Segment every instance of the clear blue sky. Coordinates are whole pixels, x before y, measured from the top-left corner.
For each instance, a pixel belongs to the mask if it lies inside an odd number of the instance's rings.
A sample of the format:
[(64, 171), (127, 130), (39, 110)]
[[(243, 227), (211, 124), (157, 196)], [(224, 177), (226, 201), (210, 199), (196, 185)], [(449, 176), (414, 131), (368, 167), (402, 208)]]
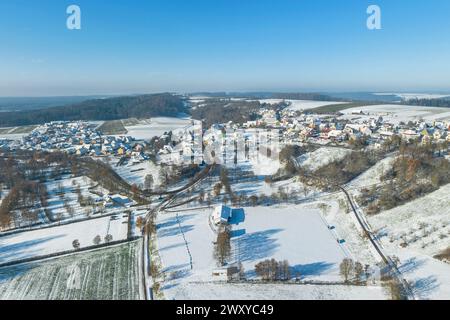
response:
[[(116, 94), (168, 91), (237, 90), (330, 91), (450, 91), (450, 0), (372, 0), (167, 0), (0, 0), (0, 96)], [(78, 4), (82, 11), (82, 31), (70, 31), (66, 29), (66, 7), (71, 4)], [(369, 31), (366, 27), (366, 10), (369, 4), (378, 4), (382, 10), (382, 31)]]

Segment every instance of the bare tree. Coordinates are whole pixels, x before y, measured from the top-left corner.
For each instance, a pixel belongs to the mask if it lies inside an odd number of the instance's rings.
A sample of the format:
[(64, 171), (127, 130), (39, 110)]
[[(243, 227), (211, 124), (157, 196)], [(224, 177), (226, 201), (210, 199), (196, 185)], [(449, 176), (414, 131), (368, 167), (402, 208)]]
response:
[(60, 198), (64, 198), (65, 194), (65, 190), (63, 185), (60, 181), (57, 185), (57, 192)]
[(202, 204), (205, 200), (205, 194), (204, 190), (201, 190), (198, 198), (199, 203)]
[(63, 212), (60, 210), (59, 209), (56, 213), (56, 219), (60, 224), (63, 219)]
[(75, 214), (75, 212), (74, 208), (70, 206), (67, 200), (64, 200), (64, 207), (67, 212), (69, 215), (69, 216), (73, 218)]
[(267, 260), (260, 262), (259, 263), (255, 265), (255, 270), (256, 274), (266, 281), (274, 281), (278, 279), (279, 279), (280, 274), (279, 273), (279, 264), (276, 260), (272, 259), (271, 260)]
[(252, 206), (256, 206), (258, 201), (258, 196), (254, 195), (250, 196), (250, 199)]
[(152, 190), (154, 182), (154, 179), (152, 175), (150, 174), (149, 174), (145, 176), (144, 186), (145, 190), (150, 191)]
[(245, 278), (245, 270), (243, 265), (242, 262), (239, 262), (239, 278), (240, 280), (244, 280)]
[(100, 236), (101, 235), (97, 235), (93, 240), (94, 245), (98, 245), (100, 244), (102, 240)]
[(111, 234), (107, 234), (105, 237), (105, 243), (109, 243), (113, 240), (113, 236)]
[(229, 228), (225, 228), (219, 232), (217, 238), (214, 251), (214, 257), (216, 258), (219, 265), (222, 266), (224, 265), (226, 260), (230, 257), (231, 253), (231, 242), (230, 231), (227, 229)]
[(355, 278), (357, 282), (361, 282), (364, 275), (365, 274), (363, 265), (360, 262), (356, 262), (354, 266), (354, 268)]
[(80, 244), (79, 239), (78, 241), (77, 239), (73, 241), (72, 244), (72, 245), (75, 250), (79, 250), (80, 248)]
[(352, 259), (346, 258), (345, 258), (340, 265), (340, 273), (346, 283), (348, 282), (354, 270), (354, 263)]

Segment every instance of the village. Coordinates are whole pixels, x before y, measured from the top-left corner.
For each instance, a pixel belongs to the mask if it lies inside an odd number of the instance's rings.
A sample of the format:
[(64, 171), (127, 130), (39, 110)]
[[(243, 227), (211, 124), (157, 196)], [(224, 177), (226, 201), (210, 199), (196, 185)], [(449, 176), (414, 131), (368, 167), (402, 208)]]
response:
[[(154, 144), (163, 141), (163, 145), (157, 148), (155, 156), (164, 163), (201, 163), (205, 160), (203, 147), (213, 144), (219, 136), (224, 144), (232, 145), (241, 138), (247, 146), (253, 143), (285, 145), (296, 144), (311, 144), (323, 146), (360, 147), (371, 145), (376, 148), (384, 141), (395, 136), (407, 141), (418, 141), (423, 144), (440, 144), (450, 142), (450, 120), (429, 120), (418, 118), (402, 121), (386, 113), (350, 109), (349, 113), (325, 114), (318, 114), (281, 107), (277, 109), (264, 107), (259, 110), (258, 120), (246, 122), (240, 125), (231, 121), (223, 124), (216, 124), (209, 128), (205, 128), (197, 121), (192, 121), (191, 125), (171, 131), (169, 140), (168, 133), (155, 138)], [(0, 150), (61, 151), (80, 156), (103, 157), (107, 156), (131, 158), (133, 162), (138, 163), (149, 159), (150, 152), (144, 152), (145, 146), (151, 141), (137, 140), (131, 136), (112, 136), (104, 135), (98, 130), (96, 125), (88, 122), (79, 121), (75, 122), (53, 122), (37, 127), (29, 134), (20, 139), (12, 140), (5, 138), (0, 139)], [(260, 135), (256, 143), (254, 134)], [(263, 141), (259, 141), (264, 133)]]
[(365, 112), (361, 110), (354, 110), (346, 116), (340, 112), (338, 115), (319, 115), (312, 112), (306, 113), (298, 111), (289, 110), (289, 108), (279, 112), (272, 110), (260, 110), (261, 120), (248, 122), (243, 125), (247, 128), (260, 127), (266, 127), (279, 129), (283, 141), (296, 142), (304, 142), (316, 143), (325, 145), (333, 144), (347, 145), (364, 138), (367, 138), (366, 144), (375, 144), (392, 136), (397, 135), (406, 140), (418, 140), (424, 143), (428, 143), (432, 141), (436, 143), (450, 141), (450, 121), (427, 121), (420, 119), (406, 123), (395, 119), (391, 117), (386, 112), (386, 119), (381, 115), (374, 113)]
[(42, 125), (37, 127), (29, 134), (18, 140), (4, 140), (0, 147), (6, 150), (13, 150), (45, 151), (49, 152), (62, 151), (72, 155), (98, 157), (111, 155), (120, 157), (127, 156), (142, 160), (146, 159), (142, 151), (143, 145), (135, 141), (134, 138), (127, 136), (105, 136), (95, 129), (96, 126), (89, 123), (80, 121), (74, 122), (61, 122), (57, 121)]
[[(198, 285), (206, 286), (219, 299), (235, 286), (244, 286), (256, 295), (260, 285), (276, 286), (284, 284), (288, 294), (315, 297), (324, 293), (329, 284), (336, 286), (330, 297), (361, 297), (383, 299), (390, 295), (379, 279), (384, 255), (370, 253), (374, 250), (363, 234), (368, 231), (354, 223), (361, 213), (357, 210), (351, 215), (353, 201), (368, 184), (364, 179), (366, 175), (376, 182), (370, 184), (383, 185), (377, 163), (370, 163), (358, 169), (362, 175), (344, 186), (350, 194), (347, 199), (344, 192), (329, 189), (333, 176), (325, 180), (325, 186), (308, 181), (308, 177), (317, 175), (330, 163), (343, 161), (348, 156), (371, 150), (384, 149), (394, 139), (434, 146), (436, 151), (448, 158), (450, 121), (434, 116), (415, 114), (402, 117), (396, 112), (377, 111), (377, 106), (347, 109), (332, 113), (316, 113), (310, 110), (292, 108), (291, 102), (277, 101), (274, 105), (262, 104), (254, 121), (217, 123), (204, 129), (200, 120), (190, 120), (148, 139), (133, 137), (133, 127), (128, 127), (130, 133), (114, 135), (101, 133), (101, 123), (84, 121), (57, 121), (38, 126), (20, 138), (1, 137), (0, 153), (19, 155), (38, 152), (38, 162), (52, 154), (63, 154), (93, 168), (86, 170), (74, 169), (63, 161), (42, 169), (44, 173), (59, 165), (64, 167), (62, 173), (41, 177), (37, 214), (31, 223), (25, 219), (30, 213), (26, 208), (16, 209), (12, 228), (3, 241), (7, 245), (20, 243), (49, 231), (56, 238), (32, 253), (24, 251), (18, 258), (39, 259), (38, 252), (59, 255), (69, 250), (87, 250), (102, 245), (108, 246), (111, 240), (136, 247), (145, 246), (144, 259), (137, 250), (135, 257), (145, 268), (149, 262), (153, 268), (133, 280), (140, 286), (137, 296), (158, 299), (205, 298), (206, 290), (195, 289)], [(346, 260), (358, 266), (358, 275), (350, 281), (344, 280), (340, 269)], [(383, 163), (395, 158), (395, 152), (381, 151)], [(320, 291), (312, 293), (296, 290), (299, 286), (310, 285)], [(434, 245), (430, 255), (440, 251), (445, 242), (444, 238)], [(146, 121), (138, 131), (152, 130), (152, 121)], [(5, 184), (1, 200), (7, 199), (11, 190)], [(301, 154), (286, 152), (293, 146), (301, 147)], [(287, 171), (286, 166), (290, 161), (296, 165), (293, 172)], [(16, 263), (4, 254), (2, 264)], [(17, 162), (32, 167), (33, 162), (24, 159)], [(90, 231), (82, 234), (82, 224)], [(56, 240), (64, 234), (64, 241)], [(278, 270), (272, 274), (266, 270)]]

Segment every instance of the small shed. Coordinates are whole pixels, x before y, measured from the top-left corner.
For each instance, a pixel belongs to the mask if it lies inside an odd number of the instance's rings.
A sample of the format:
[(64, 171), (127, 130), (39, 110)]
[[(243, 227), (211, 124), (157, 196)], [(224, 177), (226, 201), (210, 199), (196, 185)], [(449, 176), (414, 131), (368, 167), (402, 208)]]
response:
[(239, 267), (235, 266), (229, 266), (229, 267), (213, 270), (212, 275), (214, 280), (219, 281), (225, 281), (238, 280), (240, 271)]

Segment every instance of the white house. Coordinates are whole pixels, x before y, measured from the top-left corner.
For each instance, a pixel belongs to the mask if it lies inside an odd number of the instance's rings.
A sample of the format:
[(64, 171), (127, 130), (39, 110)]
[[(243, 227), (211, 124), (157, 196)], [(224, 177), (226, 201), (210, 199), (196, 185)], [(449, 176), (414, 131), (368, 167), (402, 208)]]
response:
[(232, 216), (232, 209), (227, 206), (221, 205), (217, 207), (216, 207), (213, 213), (212, 218), (215, 225), (224, 224), (228, 223)]

